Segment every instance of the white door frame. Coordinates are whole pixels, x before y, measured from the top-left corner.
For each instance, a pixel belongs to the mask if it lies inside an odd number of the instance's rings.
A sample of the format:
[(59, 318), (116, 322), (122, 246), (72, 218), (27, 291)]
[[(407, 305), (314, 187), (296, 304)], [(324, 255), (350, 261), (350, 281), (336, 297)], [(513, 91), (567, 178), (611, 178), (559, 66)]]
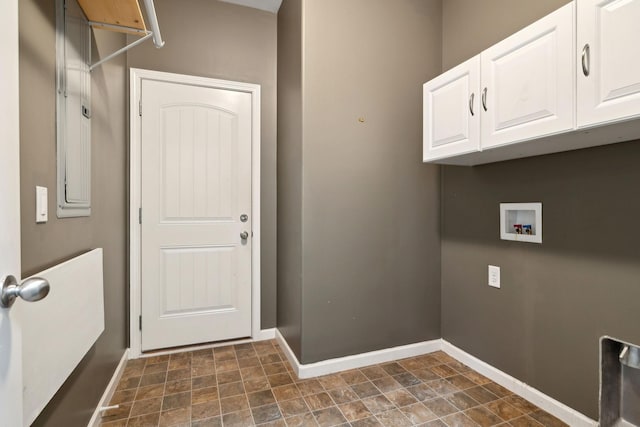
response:
[(252, 339), (259, 339), (261, 327), (260, 270), (260, 125), (260, 85), (148, 70), (131, 68), (130, 73), (130, 194), (129, 198), (130, 262), (130, 358), (141, 357), (141, 333), (138, 320), (141, 313), (141, 273), (140, 269), (141, 241), (141, 226), (139, 222), (139, 212), (141, 197), (141, 118), (139, 114), (142, 79), (201, 86), (205, 87), (250, 93), (252, 97), (252, 181), (251, 207), (252, 211), (252, 266), (251, 279), (252, 299), (251, 303), (252, 329)]

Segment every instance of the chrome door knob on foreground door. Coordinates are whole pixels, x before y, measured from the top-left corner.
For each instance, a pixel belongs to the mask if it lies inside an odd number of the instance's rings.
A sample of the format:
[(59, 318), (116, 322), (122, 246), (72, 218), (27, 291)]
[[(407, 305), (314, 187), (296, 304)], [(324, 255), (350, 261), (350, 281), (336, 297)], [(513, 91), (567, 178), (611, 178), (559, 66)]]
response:
[(248, 232), (246, 231), (240, 233), (240, 236), (242, 240), (247, 240), (249, 236)]
[(11, 307), (18, 296), (26, 301), (33, 302), (38, 301), (44, 298), (48, 295), (50, 288), (50, 284), (46, 279), (37, 277), (30, 278), (19, 284), (14, 276), (10, 275), (3, 279), (2, 289), (0, 293), (0, 307), (7, 308)]

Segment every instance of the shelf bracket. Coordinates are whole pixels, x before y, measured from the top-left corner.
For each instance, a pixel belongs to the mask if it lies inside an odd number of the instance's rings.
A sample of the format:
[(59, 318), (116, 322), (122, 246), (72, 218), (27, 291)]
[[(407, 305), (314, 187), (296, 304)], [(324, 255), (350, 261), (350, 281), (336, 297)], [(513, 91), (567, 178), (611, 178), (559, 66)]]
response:
[(148, 21), (152, 31), (145, 30), (143, 24), (142, 29), (118, 25), (112, 23), (89, 21), (89, 25), (94, 29), (101, 29), (121, 32), (141, 36), (141, 38), (133, 42), (89, 66), (90, 71), (105, 62), (119, 55), (151, 38), (156, 48), (160, 48), (164, 46), (164, 42), (161, 35), (153, 0), (144, 0), (144, 4)]
[[(145, 35), (139, 39), (103, 58), (91, 65), (90, 65), (89, 69), (91, 72), (95, 68), (102, 64), (134, 47), (153, 37), (155, 35), (149, 31), (144, 31)], [(99, 25), (104, 25), (103, 23)]]

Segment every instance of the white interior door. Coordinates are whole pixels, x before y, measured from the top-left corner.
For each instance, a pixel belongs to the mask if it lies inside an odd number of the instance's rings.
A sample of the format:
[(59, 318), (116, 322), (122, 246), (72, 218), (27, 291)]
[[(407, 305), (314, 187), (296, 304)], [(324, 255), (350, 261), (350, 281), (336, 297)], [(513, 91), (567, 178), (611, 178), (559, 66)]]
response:
[(252, 243), (251, 178), (252, 99), (250, 93), (231, 90), (147, 79), (143, 79), (141, 87), (142, 110), (141, 127), (141, 273), (142, 351), (251, 336), (251, 247)]
[[(0, 278), (3, 282), (6, 275), (13, 275), (20, 279), (20, 208), (19, 185), (19, 126), (18, 32), (18, 0), (9, 0), (3, 3), (3, 10), (0, 14), (0, 95), (0, 161), (0, 168), (2, 175), (0, 182), (0, 254)], [(22, 371), (22, 343), (18, 316), (14, 315), (16, 310), (0, 308), (0, 424), (8, 426), (23, 426)]]

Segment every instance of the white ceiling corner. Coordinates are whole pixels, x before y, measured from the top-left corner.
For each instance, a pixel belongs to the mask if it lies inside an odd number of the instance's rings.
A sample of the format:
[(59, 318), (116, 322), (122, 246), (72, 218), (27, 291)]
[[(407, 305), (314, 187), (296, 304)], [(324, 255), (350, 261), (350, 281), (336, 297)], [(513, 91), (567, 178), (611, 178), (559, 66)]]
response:
[(220, 0), (225, 2), (258, 9), (266, 11), (273, 13), (277, 13), (281, 5), (282, 0)]

